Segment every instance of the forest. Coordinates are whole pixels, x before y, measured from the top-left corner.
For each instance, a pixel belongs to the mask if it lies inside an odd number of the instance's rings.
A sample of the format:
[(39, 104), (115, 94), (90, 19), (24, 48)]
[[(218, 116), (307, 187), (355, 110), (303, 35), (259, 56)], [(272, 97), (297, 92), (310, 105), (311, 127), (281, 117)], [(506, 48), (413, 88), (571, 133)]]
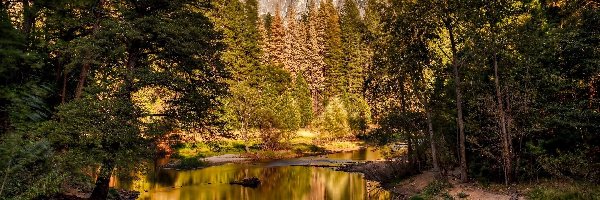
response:
[[(599, 199), (600, 193), (600, 2), (593, 0), (300, 0), (268, 2), (273, 11), (264, 13), (258, 8), (266, 2), (255, 0), (0, 0), (0, 199), (425, 199)], [(428, 176), (432, 179), (419, 189), (406, 182)], [(253, 188), (242, 186), (248, 180), (256, 180), (260, 185)], [(482, 189), (489, 196), (477, 196)], [(378, 189), (370, 188), (375, 181)]]

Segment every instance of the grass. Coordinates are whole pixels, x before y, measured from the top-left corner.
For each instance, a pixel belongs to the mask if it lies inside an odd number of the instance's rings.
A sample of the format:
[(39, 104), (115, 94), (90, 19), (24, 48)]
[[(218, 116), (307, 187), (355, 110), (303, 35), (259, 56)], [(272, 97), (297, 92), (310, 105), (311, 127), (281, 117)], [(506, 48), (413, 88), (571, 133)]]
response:
[[(226, 154), (232, 154), (245, 153), (245, 141), (225, 139), (213, 142), (200, 142), (180, 144), (175, 147), (175, 151), (172, 157), (177, 158), (206, 157), (215, 156)], [(251, 151), (257, 151), (258, 149), (257, 145), (253, 142), (249, 142), (249, 147)]]
[(204, 167), (208, 166), (208, 163), (205, 162), (201, 160), (200, 161), (200, 157), (191, 157), (187, 158), (181, 158), (176, 166), (177, 169), (185, 169), (183, 170), (195, 169)]
[(538, 200), (600, 200), (600, 186), (598, 185), (587, 183), (583, 183), (572, 181), (566, 181), (552, 181), (539, 183), (534, 186), (526, 192), (527, 199)]
[(292, 145), (292, 151), (297, 154), (301, 155), (308, 154), (319, 154), (327, 152), (325, 148), (318, 146), (314, 144), (300, 143)]

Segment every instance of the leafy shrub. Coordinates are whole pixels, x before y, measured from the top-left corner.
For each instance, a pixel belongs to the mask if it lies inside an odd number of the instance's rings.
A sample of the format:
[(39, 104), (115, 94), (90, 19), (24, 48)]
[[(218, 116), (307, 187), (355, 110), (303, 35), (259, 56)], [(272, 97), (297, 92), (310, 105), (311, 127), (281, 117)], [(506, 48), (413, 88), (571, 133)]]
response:
[(319, 126), (323, 134), (326, 134), (321, 137), (328, 139), (336, 139), (346, 137), (351, 135), (351, 130), (348, 118), (348, 113), (345, 108), (341, 99), (336, 97), (331, 100), (325, 108), (325, 110), (319, 120)]
[(371, 114), (370, 107), (366, 100), (362, 97), (358, 95), (354, 94), (345, 94), (343, 98), (344, 102), (344, 106), (347, 111), (348, 115), (348, 122), (352, 131), (356, 133), (365, 133), (368, 127), (368, 124), (371, 123)]

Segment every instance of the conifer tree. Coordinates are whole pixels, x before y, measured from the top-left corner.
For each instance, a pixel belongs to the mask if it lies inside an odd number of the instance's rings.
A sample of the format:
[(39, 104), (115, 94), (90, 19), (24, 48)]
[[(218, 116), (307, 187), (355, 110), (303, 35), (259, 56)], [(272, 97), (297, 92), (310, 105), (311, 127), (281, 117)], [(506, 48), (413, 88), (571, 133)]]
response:
[(310, 124), (313, 118), (312, 103), (312, 99), (310, 93), (309, 86), (301, 72), (296, 75), (294, 94), (298, 107), (300, 115), (300, 126), (305, 127)]
[(268, 51), (269, 45), (269, 34), (267, 28), (268, 27), (266, 23), (268, 15), (264, 15), (266, 16), (260, 18), (258, 21), (258, 37), (259, 35), (258, 43), (262, 53), (260, 57), (260, 64), (262, 65), (266, 65), (270, 63), (270, 52)]
[(323, 32), (319, 24), (322, 24), (318, 15), (318, 11), (314, 0), (309, 0), (308, 5), (307, 28), (306, 26), (307, 34), (306, 45), (307, 43), (306, 54), (309, 62), (305, 73), (310, 86), (311, 94), (313, 101), (313, 113), (319, 113), (322, 107), (322, 92), (324, 88), (324, 73), (323, 69), (325, 65), (323, 57), (321, 53), (322, 51)]
[(214, 10), (211, 14), (211, 19), (215, 22), (216, 26), (224, 35), (223, 42), (227, 47), (223, 53), (221, 58), (228, 70), (231, 74), (234, 81), (240, 81), (259, 64), (260, 56), (260, 47), (258, 43), (258, 27), (256, 19), (258, 15), (251, 12), (257, 13), (251, 4), (256, 4), (256, 0), (248, 0), (245, 4), (239, 1), (220, 0), (213, 2)]
[(285, 33), (283, 21), (279, 7), (277, 6), (273, 20), (271, 24), (270, 31), (271, 33), (269, 39), (269, 47), (268, 49), (271, 63), (277, 66), (279, 65), (282, 66), (285, 64)]
[(343, 66), (345, 69), (345, 79), (347, 79), (347, 85), (349, 93), (359, 94), (362, 90), (364, 79), (364, 73), (367, 60), (367, 51), (364, 43), (362, 39), (365, 26), (362, 20), (355, 0), (345, 0), (341, 12), (341, 17), (340, 21), (342, 42), (343, 44)]
[(342, 56), (342, 47), (340, 23), (338, 12), (334, 6), (332, 0), (327, 0), (322, 2), (319, 11), (319, 16), (322, 20), (323, 38), (323, 48), (321, 52), (324, 58), (325, 86), (324, 96), (326, 101), (330, 98), (340, 94), (344, 91), (346, 91), (347, 81), (344, 75), (346, 72), (343, 67)]
[(285, 68), (291, 73), (294, 78), (300, 70), (301, 62), (303, 56), (303, 50), (301, 45), (302, 37), (302, 32), (299, 28), (299, 24), (296, 19), (296, 15), (295, 6), (291, 5), (288, 8), (288, 12), (286, 15), (286, 20), (287, 26), (285, 30)]

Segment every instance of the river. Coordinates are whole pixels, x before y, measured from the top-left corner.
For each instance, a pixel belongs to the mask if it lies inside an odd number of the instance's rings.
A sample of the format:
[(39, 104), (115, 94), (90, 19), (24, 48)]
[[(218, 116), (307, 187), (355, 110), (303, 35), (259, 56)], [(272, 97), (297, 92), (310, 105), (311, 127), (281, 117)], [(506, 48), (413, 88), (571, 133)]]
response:
[[(160, 169), (146, 175), (139, 180), (127, 183), (116, 181), (112, 183), (112, 187), (140, 191), (140, 200), (212, 200), (216, 199), (223, 200), (305, 200), (320, 200), (325, 199), (338, 200), (389, 199), (389, 192), (376, 187), (376, 183), (365, 180), (361, 174), (335, 171), (333, 167), (323, 167), (324, 164), (333, 166), (348, 162), (382, 160), (381, 152), (373, 149), (363, 149), (355, 151), (318, 156), (258, 163), (232, 163), (195, 170), (182, 170)], [(228, 184), (234, 180), (239, 180), (250, 177), (258, 177), (261, 181), (261, 185), (256, 188), (251, 188)]]

